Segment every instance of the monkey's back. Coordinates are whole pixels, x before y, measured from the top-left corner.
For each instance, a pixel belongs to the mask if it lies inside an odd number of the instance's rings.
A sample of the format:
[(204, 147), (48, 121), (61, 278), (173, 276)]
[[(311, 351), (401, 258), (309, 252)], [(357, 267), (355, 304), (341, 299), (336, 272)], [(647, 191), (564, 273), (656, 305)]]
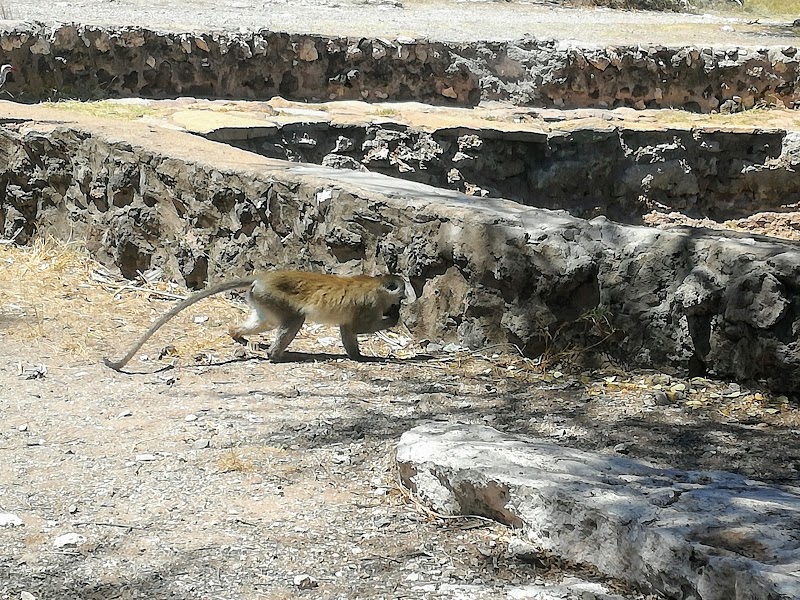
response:
[[(296, 310), (312, 321), (328, 324), (338, 324), (351, 321), (366, 309), (382, 312), (382, 278), (363, 275), (346, 277), (305, 271), (273, 271), (261, 275), (252, 290), (258, 295), (269, 295), (271, 301), (279, 303), (287, 309)], [(263, 281), (263, 286), (258, 285)]]

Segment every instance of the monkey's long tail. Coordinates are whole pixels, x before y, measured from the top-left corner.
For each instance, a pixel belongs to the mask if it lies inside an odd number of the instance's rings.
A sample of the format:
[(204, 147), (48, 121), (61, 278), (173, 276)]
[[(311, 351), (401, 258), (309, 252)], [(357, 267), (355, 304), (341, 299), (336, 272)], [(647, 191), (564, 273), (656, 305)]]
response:
[(256, 276), (249, 276), (225, 281), (196, 293), (181, 301), (166, 313), (157, 321), (135, 342), (121, 359), (114, 361), (107, 358), (102, 359), (105, 365), (117, 371), (122, 369), (153, 334), (168, 321), (186, 308), (203, 299), (222, 292), (245, 288), (253, 284), (256, 280)]

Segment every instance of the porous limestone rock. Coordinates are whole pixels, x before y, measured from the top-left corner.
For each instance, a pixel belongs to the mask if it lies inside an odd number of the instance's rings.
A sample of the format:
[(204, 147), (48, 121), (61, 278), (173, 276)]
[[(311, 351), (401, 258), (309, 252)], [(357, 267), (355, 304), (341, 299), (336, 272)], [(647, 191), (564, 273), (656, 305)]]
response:
[(575, 562), (594, 565), (605, 574), (631, 581), (671, 598), (686, 600), (788, 600), (800, 597), (800, 489), (781, 489), (725, 472), (697, 472), (659, 469), (623, 457), (573, 450), (540, 440), (508, 435), (486, 426), (434, 423), (418, 426), (401, 436), (396, 457), (402, 483), (436, 511), (449, 515), (472, 514), (487, 516), (521, 529), (527, 539), (539, 547)]
[[(656, 209), (662, 212), (678, 211), (689, 216), (724, 221), (766, 211), (784, 211), (800, 202), (800, 180), (797, 176), (799, 133), (777, 129), (753, 128), (721, 131), (718, 127), (667, 127), (653, 123), (647, 128), (591, 122), (565, 130), (538, 131), (523, 124), (517, 129), (507, 123), (494, 129), (487, 120), (486, 126), (420, 128), (398, 123), (366, 123), (362, 125), (316, 122), (278, 126), (235, 138), (225, 129), (203, 132), (207, 137), (273, 158), (352, 168), (363, 165), (371, 171), (461, 191), (476, 190), (531, 206), (566, 210), (576, 216), (590, 218), (599, 214), (628, 223), (641, 223), (642, 216)], [(350, 143), (343, 146), (339, 140), (345, 137)]]

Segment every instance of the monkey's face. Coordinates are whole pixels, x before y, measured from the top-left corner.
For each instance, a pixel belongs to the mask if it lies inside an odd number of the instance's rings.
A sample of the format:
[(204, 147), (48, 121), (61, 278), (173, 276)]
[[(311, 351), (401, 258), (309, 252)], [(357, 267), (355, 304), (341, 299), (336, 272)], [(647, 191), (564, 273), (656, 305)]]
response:
[(400, 317), (400, 305), (402, 300), (406, 298), (406, 282), (400, 277), (392, 275), (388, 275), (383, 278), (382, 284), (384, 299), (384, 307), (381, 325), (384, 328), (390, 328), (395, 326), (399, 323)]
[(400, 303), (398, 302), (389, 306), (384, 310), (382, 318), (382, 323), (383, 327), (387, 328), (391, 328), (395, 326), (399, 323), (400, 317)]

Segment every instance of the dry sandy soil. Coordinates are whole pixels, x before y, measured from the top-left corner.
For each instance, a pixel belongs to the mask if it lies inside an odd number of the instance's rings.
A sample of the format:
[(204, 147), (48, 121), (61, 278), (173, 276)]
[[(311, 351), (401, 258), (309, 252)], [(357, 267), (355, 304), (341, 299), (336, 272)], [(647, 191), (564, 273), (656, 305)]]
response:
[(699, 10), (693, 13), (618, 11), (601, 8), (573, 8), (560, 6), (558, 1), (404, 0), (146, 0), (1, 0), (0, 18), (26, 20), (135, 25), (168, 30), (256, 30), (264, 28), (276, 31), (374, 37), (423, 37), (440, 41), (511, 40), (529, 36), (545, 39), (603, 44), (737, 45), (754, 46), (777, 45), (798, 45), (798, 29), (790, 26), (796, 15), (765, 17), (741, 8), (732, 2), (718, 1), (715, 6), (726, 12), (711, 14)]

